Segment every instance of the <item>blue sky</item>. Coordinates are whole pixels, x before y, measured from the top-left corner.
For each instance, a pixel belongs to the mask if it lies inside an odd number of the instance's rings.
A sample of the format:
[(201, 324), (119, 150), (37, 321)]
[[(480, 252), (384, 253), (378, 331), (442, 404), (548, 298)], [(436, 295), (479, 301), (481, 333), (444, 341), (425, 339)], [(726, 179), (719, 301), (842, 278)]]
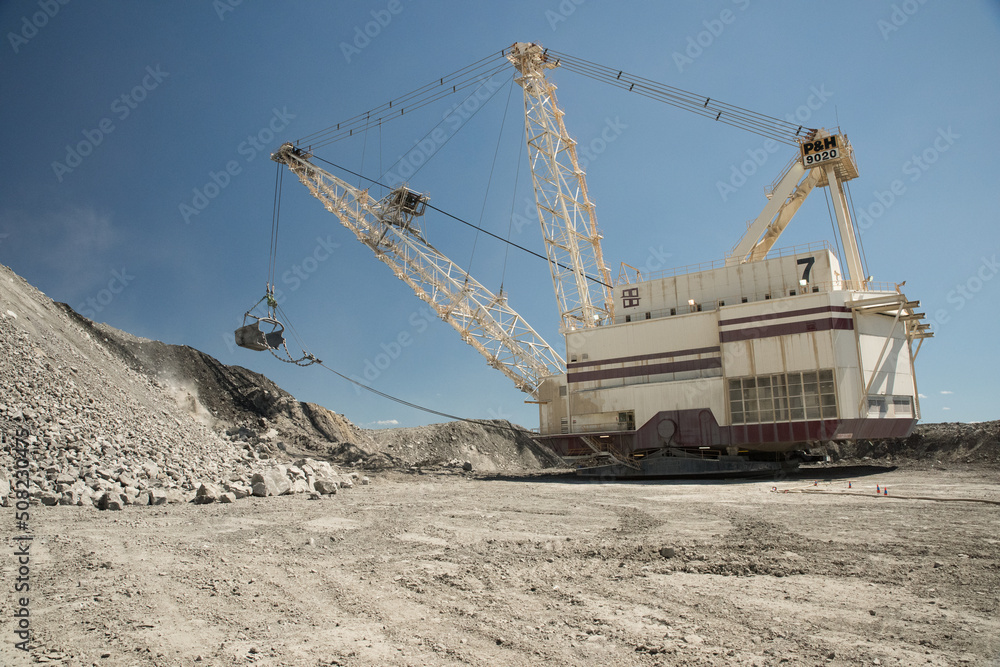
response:
[[(519, 41), (527, 41), (773, 116), (796, 116), (809, 127), (841, 127), (854, 144), (861, 177), (850, 184), (870, 270), (877, 281), (900, 282), (936, 325), (916, 362), (924, 421), (996, 420), (1000, 365), (994, 337), (1000, 303), (997, 156), (1000, 53), (1000, 2), (854, 0), (831, 4), (748, 0), (677, 3), (576, 0), (492, 3), (391, 0), (344, 3), (159, 2), (8, 1), (0, 4), (0, 115), (5, 159), (0, 166), (0, 260), (52, 297), (91, 317), (141, 336), (193, 346), (222, 360), (264, 373), (300, 399), (322, 404), (362, 425), (429, 423), (438, 419), (363, 392), (320, 368), (299, 369), (232, 345), (232, 331), (265, 288), (276, 165), (267, 158), (277, 146), (363, 112)], [(763, 138), (556, 69), (552, 73), (569, 132), (592, 151), (585, 170), (613, 275), (621, 262), (663, 269), (723, 258), (765, 203), (763, 191), (795, 153), (790, 147), (767, 153)], [(538, 413), (511, 384), (441, 322), (291, 176), (284, 181), (277, 269), (284, 309), (307, 346), (332, 367), (389, 393), (445, 412), (475, 418), (502, 417), (535, 427)], [(438, 207), (543, 253), (521, 141), (524, 104), (507, 70), (493, 78), (495, 93), (409, 181)], [(503, 282), (512, 304), (552, 345), (563, 348), (546, 264), (516, 249), (491, 241), (437, 214), (425, 218), (431, 240), (493, 291)], [(440, 121), (461, 95), (367, 134), (317, 151), (319, 156), (375, 179)], [(812, 196), (779, 245), (831, 239), (830, 220), (822, 196)], [(733, 174), (756, 155), (745, 179)]]

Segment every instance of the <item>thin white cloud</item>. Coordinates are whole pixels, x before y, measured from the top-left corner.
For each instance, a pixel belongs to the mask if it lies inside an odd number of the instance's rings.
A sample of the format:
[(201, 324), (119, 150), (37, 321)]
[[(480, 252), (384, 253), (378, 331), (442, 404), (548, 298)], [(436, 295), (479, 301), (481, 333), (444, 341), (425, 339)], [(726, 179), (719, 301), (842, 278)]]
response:
[(392, 419), (387, 420), (380, 420), (368, 423), (369, 426), (395, 426), (399, 424), (398, 420)]
[(947, 390), (943, 390), (939, 392), (943, 395), (950, 395), (954, 393), (955, 392)]
[(113, 258), (112, 253), (119, 245), (120, 237), (113, 225), (111, 216), (90, 206), (67, 206), (57, 211), (28, 212), (22, 211), (5, 211), (0, 214), (0, 227), (9, 235), (4, 240), (12, 253), (36, 253), (32, 260), (49, 269), (55, 279), (49, 286), (57, 300), (73, 300), (88, 295), (107, 284), (112, 269), (120, 269), (118, 258)]
[(947, 410), (945, 411), (952, 409), (949, 407), (943, 407), (942, 410)]
[(921, 393), (917, 395), (920, 398), (928, 398), (927, 396)]

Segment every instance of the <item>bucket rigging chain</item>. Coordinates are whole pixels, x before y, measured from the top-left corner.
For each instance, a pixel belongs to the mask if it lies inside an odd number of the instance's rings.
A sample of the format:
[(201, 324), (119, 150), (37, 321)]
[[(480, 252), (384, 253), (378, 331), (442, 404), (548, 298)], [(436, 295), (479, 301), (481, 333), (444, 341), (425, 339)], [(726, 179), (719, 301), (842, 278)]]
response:
[[(273, 287), (269, 284), (265, 295), (244, 314), (242, 326), (235, 330), (235, 341), (238, 346), (255, 351), (270, 351), (273, 356), (283, 362), (305, 367), (321, 361), (303, 349), (301, 356), (295, 357), (288, 348), (284, 333), (287, 316), (281, 311), (273, 292)], [(265, 315), (255, 315), (254, 312), (261, 304), (265, 304)], [(277, 318), (280, 312), (282, 319)]]

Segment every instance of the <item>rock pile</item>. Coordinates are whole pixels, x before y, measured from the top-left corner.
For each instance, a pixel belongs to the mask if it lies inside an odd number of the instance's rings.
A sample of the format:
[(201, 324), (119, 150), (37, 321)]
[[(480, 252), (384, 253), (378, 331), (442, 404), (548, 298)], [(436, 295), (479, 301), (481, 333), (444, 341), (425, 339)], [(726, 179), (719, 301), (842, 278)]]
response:
[[(117, 502), (154, 503), (186, 499), (207, 483), (219, 488), (222, 503), (243, 492), (227, 485), (239, 484), (252, 489), (252, 477), (262, 463), (307, 458), (332, 461), (343, 468), (385, 469), (436, 466), (459, 460), (480, 471), (540, 468), (560, 462), (520, 429), (502, 421), (484, 425), (463, 422), (377, 431), (360, 429), (343, 416), (318, 405), (299, 401), (264, 376), (242, 367), (227, 365), (193, 348), (140, 338), (83, 317), (64, 304), (58, 304), (0, 264), (0, 498), (8, 496), (14, 461), (12, 452), (15, 434), (24, 429), (32, 451), (29, 467), (31, 489), (47, 502), (115, 506)], [(333, 486), (329, 478), (316, 474), (310, 493), (328, 493)]]
[[(199, 502), (234, 501), (252, 494), (260, 496), (310, 492), (328, 494), (352, 485), (358, 477), (342, 475), (327, 462), (304, 459), (289, 465), (278, 465), (268, 439), (248, 443), (246, 427), (227, 428), (202, 406), (197, 394), (134, 368), (92, 327), (84, 327), (16, 275), (3, 268), (0, 277), (0, 504), (11, 504), (15, 473), (26, 474), (31, 500), (47, 505), (92, 505), (101, 509), (118, 509), (127, 504), (150, 505), (195, 500)], [(15, 461), (18, 439), (27, 443), (27, 461)], [(266, 419), (259, 419), (264, 432), (271, 430)]]

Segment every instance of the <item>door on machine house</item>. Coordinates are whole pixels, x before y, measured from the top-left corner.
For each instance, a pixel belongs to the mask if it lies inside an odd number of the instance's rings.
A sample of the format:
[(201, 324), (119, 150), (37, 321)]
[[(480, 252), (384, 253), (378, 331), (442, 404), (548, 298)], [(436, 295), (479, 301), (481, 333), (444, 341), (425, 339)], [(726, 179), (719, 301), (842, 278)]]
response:
[(618, 430), (623, 431), (635, 431), (635, 418), (634, 411), (618, 412)]

